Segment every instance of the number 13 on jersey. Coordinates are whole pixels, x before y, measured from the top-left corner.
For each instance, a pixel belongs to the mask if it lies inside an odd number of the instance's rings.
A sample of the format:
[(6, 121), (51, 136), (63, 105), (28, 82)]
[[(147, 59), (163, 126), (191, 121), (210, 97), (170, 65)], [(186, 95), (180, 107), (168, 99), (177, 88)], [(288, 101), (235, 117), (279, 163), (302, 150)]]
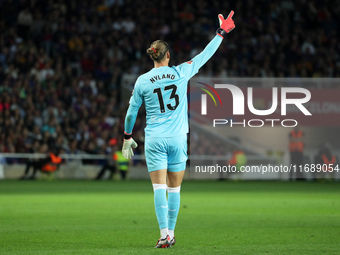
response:
[[(170, 104), (170, 103), (166, 105), (169, 110), (175, 110), (179, 104), (179, 97), (176, 93), (177, 89), (177, 85), (173, 84), (165, 87), (164, 86), (164, 91), (171, 90), (172, 90), (169, 99), (175, 99), (175, 104), (174, 106)], [(160, 112), (163, 113), (165, 112), (165, 109), (163, 97), (162, 93), (161, 88), (157, 88), (152, 92), (157, 94), (160, 108)]]

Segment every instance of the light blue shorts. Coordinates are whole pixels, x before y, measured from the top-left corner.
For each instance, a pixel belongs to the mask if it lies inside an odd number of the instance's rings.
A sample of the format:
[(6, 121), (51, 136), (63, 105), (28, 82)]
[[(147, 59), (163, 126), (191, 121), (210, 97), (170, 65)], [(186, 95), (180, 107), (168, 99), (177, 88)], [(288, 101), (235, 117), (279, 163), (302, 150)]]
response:
[(187, 156), (187, 135), (183, 135), (176, 137), (168, 137), (164, 138), (160, 137), (145, 137), (145, 154), (147, 166), (149, 172), (165, 169), (171, 172), (177, 172), (185, 170), (186, 166)]

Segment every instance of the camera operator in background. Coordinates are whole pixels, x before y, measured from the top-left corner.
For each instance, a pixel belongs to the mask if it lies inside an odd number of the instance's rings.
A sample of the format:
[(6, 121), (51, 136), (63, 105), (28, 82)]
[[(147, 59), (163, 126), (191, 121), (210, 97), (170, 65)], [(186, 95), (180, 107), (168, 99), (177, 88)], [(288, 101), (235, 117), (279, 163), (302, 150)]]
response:
[(329, 143), (325, 143), (325, 144), (320, 145), (318, 153), (315, 155), (314, 160), (315, 165), (321, 165), (322, 172), (314, 172), (313, 175), (313, 179), (314, 181), (318, 179), (325, 179), (328, 177), (332, 179), (335, 175), (335, 171), (332, 171), (332, 167), (334, 169), (335, 165), (339, 162), (337, 158), (332, 151), (332, 147)]
[[(20, 178), (23, 180), (32, 180), (36, 179), (36, 175), (37, 171), (41, 171), (43, 173), (51, 174), (57, 170), (62, 162), (62, 158), (58, 155), (61, 153), (61, 148), (57, 148), (53, 149), (49, 154), (48, 152), (48, 148), (47, 144), (43, 144), (40, 149), (39, 153), (48, 153), (47, 157), (40, 159), (35, 160), (37, 161), (32, 161), (31, 160), (30, 165), (27, 166), (24, 175)], [(31, 167), (33, 167), (33, 171), (31, 176), (29, 176), (29, 171)]]

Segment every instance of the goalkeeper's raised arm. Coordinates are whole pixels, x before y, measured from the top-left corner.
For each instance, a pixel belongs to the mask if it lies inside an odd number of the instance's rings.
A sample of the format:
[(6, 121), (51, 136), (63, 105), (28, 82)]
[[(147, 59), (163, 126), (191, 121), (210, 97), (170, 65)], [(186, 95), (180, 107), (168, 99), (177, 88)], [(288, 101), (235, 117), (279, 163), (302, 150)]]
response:
[(220, 25), (216, 32), (216, 35), (205, 48), (201, 53), (196, 56), (190, 61), (184, 63), (176, 67), (189, 79), (198, 73), (199, 69), (211, 58), (216, 51), (220, 45), (225, 36), (235, 28), (234, 22), (232, 19), (235, 11), (231, 11), (227, 18), (225, 20), (222, 14), (219, 14), (218, 17)]

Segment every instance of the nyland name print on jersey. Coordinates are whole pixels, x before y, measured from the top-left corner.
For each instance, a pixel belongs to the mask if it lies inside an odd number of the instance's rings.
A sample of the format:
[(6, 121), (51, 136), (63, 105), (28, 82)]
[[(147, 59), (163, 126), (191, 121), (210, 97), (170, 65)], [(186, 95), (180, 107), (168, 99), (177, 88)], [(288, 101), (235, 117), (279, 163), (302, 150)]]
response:
[(163, 79), (169, 79), (174, 80), (175, 76), (176, 75), (170, 74), (163, 74), (162, 76), (158, 75), (154, 76), (151, 78), (150, 79), (150, 80), (153, 84), (155, 81), (159, 81)]

